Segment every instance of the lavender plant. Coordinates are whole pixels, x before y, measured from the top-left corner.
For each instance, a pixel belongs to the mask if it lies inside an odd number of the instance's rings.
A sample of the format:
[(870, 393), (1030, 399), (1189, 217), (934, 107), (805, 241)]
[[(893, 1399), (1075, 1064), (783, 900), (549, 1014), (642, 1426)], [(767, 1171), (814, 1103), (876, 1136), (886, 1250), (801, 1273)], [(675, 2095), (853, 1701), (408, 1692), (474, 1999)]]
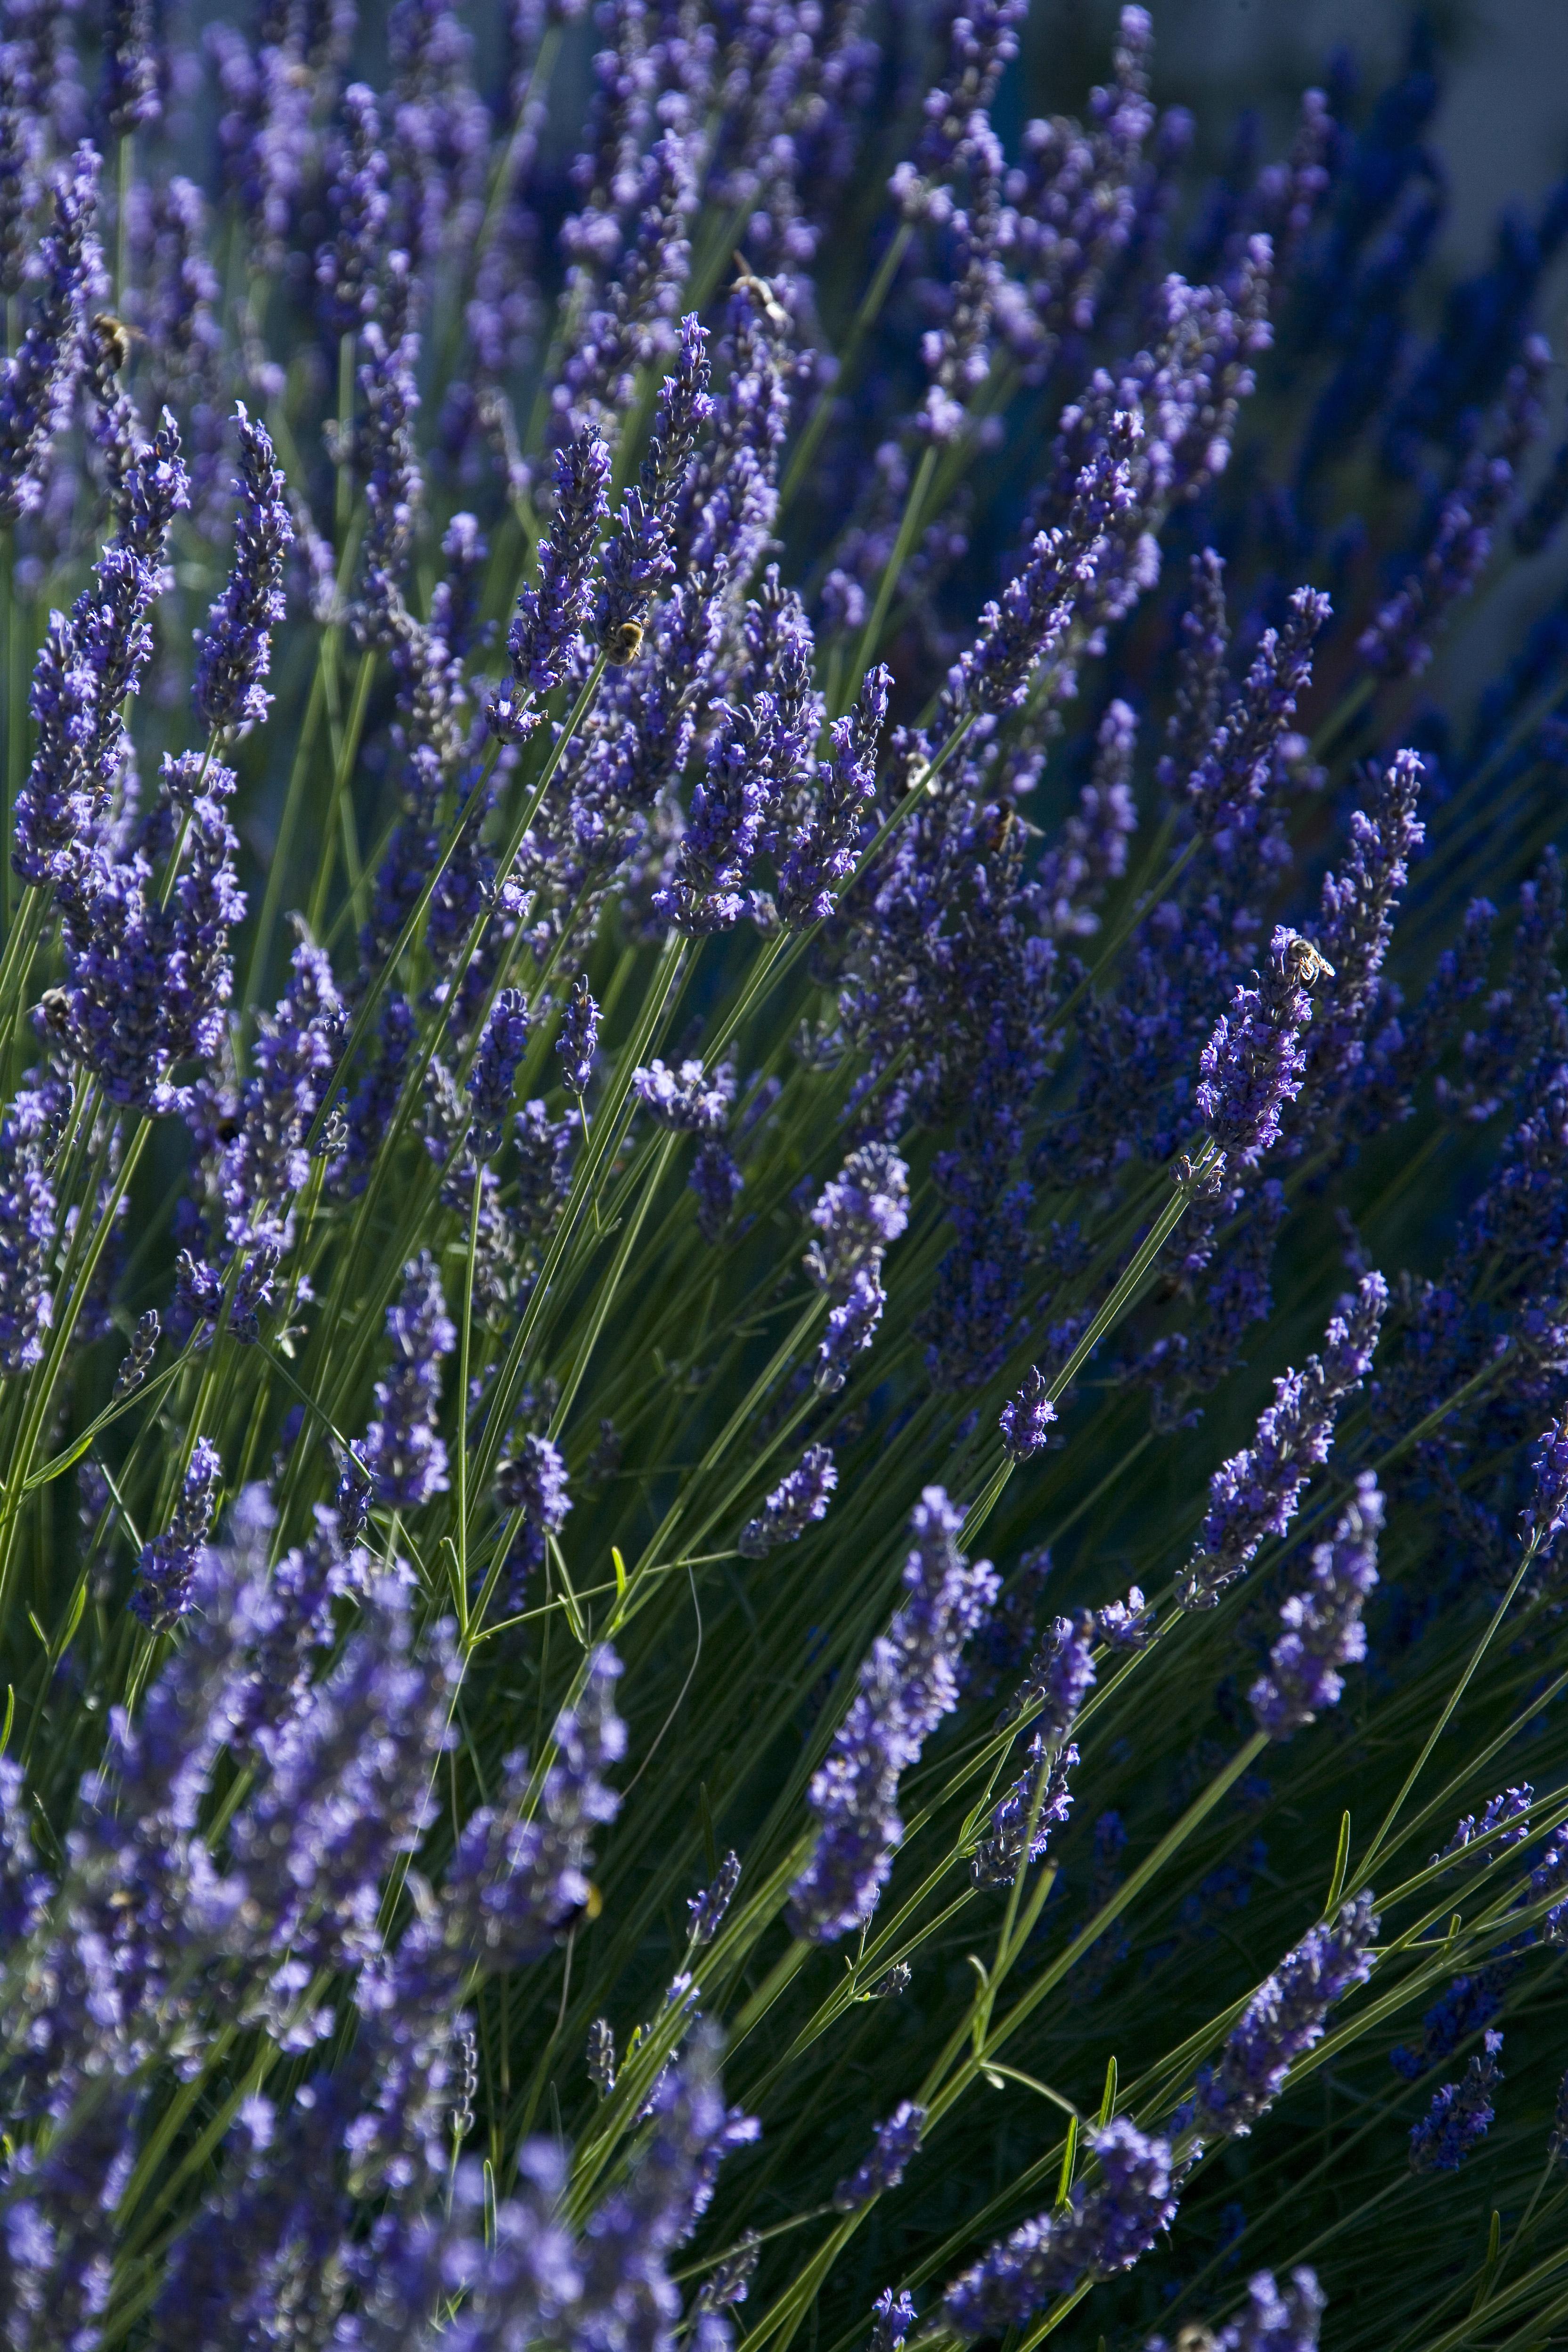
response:
[[(952, 11), (793, 6), (269, 6), (243, 20), (4, 3), (0, 39), (0, 722), (8, 841), (0, 906), (0, 2332), (9, 2346), (764, 2351), (1215, 2343), (1235, 2352), (1545, 2344), (1568, 2318), (1561, 1976), (1568, 1920), (1568, 1681), (1558, 1547), (1568, 1499), (1568, 995), (1563, 977), (1568, 471), (1547, 299), (1568, 184), (1443, 301), (1433, 41), (1381, 92), (1336, 60), (1277, 145), (1252, 121), (1206, 184), (1184, 110), (1157, 105), (1152, 17), (1128, 5), (1089, 97), (1043, 92), (1024, 0)], [(1537, 618), (1477, 691), (1515, 565)]]

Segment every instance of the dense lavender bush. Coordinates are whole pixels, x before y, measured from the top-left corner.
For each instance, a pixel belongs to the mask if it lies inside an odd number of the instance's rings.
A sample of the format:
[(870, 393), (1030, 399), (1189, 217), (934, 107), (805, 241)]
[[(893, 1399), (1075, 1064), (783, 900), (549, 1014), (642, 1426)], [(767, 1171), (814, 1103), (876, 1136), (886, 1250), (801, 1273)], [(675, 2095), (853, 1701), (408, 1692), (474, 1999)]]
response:
[(1121, 9), (1101, 84), (1061, 114), (1026, 0), (974, 7), (293, 4), (229, 15), (0, 0), (0, 724), (9, 838), (0, 904), (0, 2332), (7, 2347), (652, 2351), (1067, 2343), (1428, 2352), (1551, 2341), (1568, 2314), (1561, 1977), (1568, 1918), (1568, 1738), (1559, 1537), (1568, 1512), (1568, 1022), (1559, 841), (1568, 752), (1568, 457), (1551, 324), (1568, 184), (1504, 218), (1495, 261), (1447, 282), (1433, 38), (1380, 90), (1336, 58), (1280, 139), (1159, 106), (1151, 16)]

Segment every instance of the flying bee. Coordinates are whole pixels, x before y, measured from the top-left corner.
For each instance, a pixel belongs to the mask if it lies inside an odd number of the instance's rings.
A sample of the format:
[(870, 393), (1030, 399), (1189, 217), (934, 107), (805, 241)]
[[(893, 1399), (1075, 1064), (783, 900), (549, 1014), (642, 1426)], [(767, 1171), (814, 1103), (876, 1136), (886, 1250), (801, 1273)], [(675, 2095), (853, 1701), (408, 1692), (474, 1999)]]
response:
[(143, 333), (113, 313), (103, 311), (95, 315), (91, 321), (91, 330), (100, 353), (111, 373), (120, 373), (128, 365), (134, 344), (147, 340)]
[(1300, 981), (1309, 987), (1321, 977), (1336, 977), (1335, 969), (1311, 942), (1300, 936), (1292, 940), (1288, 953)]
[(642, 624), (629, 619), (616, 627), (605, 649), (609, 662), (616, 667), (626, 667), (636, 659), (643, 642), (644, 631)]
[(781, 334), (787, 331), (791, 323), (789, 313), (778, 300), (771, 286), (750, 271), (742, 254), (737, 250), (733, 256), (738, 273), (734, 285), (736, 290), (744, 290), (752, 298), (773, 331)]

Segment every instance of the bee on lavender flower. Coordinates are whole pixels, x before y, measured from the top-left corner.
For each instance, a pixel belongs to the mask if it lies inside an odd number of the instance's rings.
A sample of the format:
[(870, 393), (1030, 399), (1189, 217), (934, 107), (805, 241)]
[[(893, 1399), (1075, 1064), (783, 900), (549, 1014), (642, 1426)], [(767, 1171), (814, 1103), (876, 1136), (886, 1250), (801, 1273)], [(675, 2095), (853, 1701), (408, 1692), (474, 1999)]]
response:
[(770, 284), (751, 272), (742, 255), (737, 250), (733, 255), (738, 272), (732, 290), (743, 290), (752, 297), (765, 318), (770, 328), (776, 333), (784, 333), (791, 324), (789, 313), (778, 300)]

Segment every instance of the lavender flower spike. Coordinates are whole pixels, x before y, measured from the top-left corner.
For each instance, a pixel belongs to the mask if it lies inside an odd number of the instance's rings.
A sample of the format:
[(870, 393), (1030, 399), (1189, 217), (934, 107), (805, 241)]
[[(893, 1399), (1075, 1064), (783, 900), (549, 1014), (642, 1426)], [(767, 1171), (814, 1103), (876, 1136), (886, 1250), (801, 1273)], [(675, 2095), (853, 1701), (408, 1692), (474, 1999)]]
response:
[(84, 362), (87, 303), (103, 284), (94, 230), (100, 161), (92, 147), (83, 145), (54, 184), (54, 219), (38, 249), (38, 287), (33, 315), (17, 349), (0, 370), (0, 528), (37, 510), (44, 493), (46, 452), (67, 421)]
[(1366, 1641), (1360, 1612), (1377, 1580), (1376, 1554), (1384, 1501), (1371, 1470), (1358, 1475), (1355, 1497), (1337, 1523), (1331, 1540), (1313, 1548), (1309, 1589), (1286, 1599), (1279, 1614), (1287, 1630), (1271, 1652), (1269, 1671), (1254, 1684), (1248, 1697), (1259, 1727), (1278, 1738), (1312, 1721), (1319, 1710), (1337, 1704), (1344, 1685), (1338, 1668), (1365, 1657)]
[(1521, 1532), (1542, 1559), (1550, 1556), (1564, 1526), (1568, 1526), (1568, 1413), (1556, 1419), (1540, 1437), (1531, 1455), (1535, 1482), (1531, 1502), (1520, 1515)]
[(628, 490), (604, 556), (595, 619), (597, 642), (612, 662), (622, 667), (637, 657), (649, 606), (674, 576), (669, 543), (670, 509), (694, 452), (700, 429), (712, 413), (705, 332), (694, 312), (682, 320), (680, 353), (675, 373), (665, 379), (647, 452), (640, 470), (639, 486)]
[(858, 1693), (809, 1790), (808, 1805), (821, 1825), (816, 1847), (791, 1892), (791, 1922), (795, 1934), (818, 1942), (834, 1942), (872, 1916), (903, 1832), (896, 1808), (900, 1775), (918, 1759), (927, 1737), (957, 1703), (956, 1666), (964, 1644), (994, 1602), (1000, 1582), (988, 1561), (972, 1565), (955, 1548), (963, 1516), (939, 1486), (926, 1488), (910, 1518), (915, 1540), (901, 1578), (908, 1599), (861, 1664)]
[(521, 990), (507, 987), (500, 992), (486, 1024), (468, 1083), (472, 1106), (470, 1137), (473, 1150), (481, 1160), (489, 1160), (499, 1150), (517, 1071), (527, 1042), (529, 1021), (527, 999)]
[(563, 1010), (555, 1050), (563, 1064), (563, 1076), (567, 1091), (583, 1099), (592, 1079), (600, 1021), (599, 1008), (589, 989), (585, 974), (579, 973)]
[(812, 1523), (822, 1520), (837, 1481), (837, 1473), (831, 1449), (815, 1444), (806, 1449), (798, 1465), (767, 1496), (761, 1513), (744, 1525), (736, 1545), (743, 1557), (758, 1559), (777, 1545), (796, 1540)]
[(1379, 1927), (1370, 1891), (1343, 1906), (1333, 1924), (1316, 1926), (1260, 1986), (1228, 2038), (1217, 2062), (1199, 2074), (1193, 2126), (1200, 2135), (1245, 2136), (1281, 2093), (1293, 2063), (1321, 2040), (1329, 2010), (1371, 1973), (1371, 1949)]
[(1318, 951), (1300, 934), (1281, 925), (1274, 932), (1264, 973), (1256, 987), (1237, 986), (1228, 1013), (1221, 1015), (1203, 1053), (1196, 1103), (1210, 1136), (1232, 1166), (1253, 1168), (1279, 1137), (1282, 1107), (1300, 1092), (1306, 1064), (1301, 1037), (1312, 1016), (1307, 983), (1325, 965)]
[(200, 1553), (210, 1528), (222, 1467), (217, 1449), (206, 1439), (197, 1439), (167, 1531), (144, 1545), (129, 1606), (152, 1633), (167, 1633), (191, 1607), (191, 1587)]
[(940, 2324), (965, 2343), (1022, 2326), (1047, 2304), (1088, 2278), (1108, 2275), (1132, 2266), (1169, 2225), (1177, 2209), (1171, 2177), (1171, 2147), (1164, 2139), (1142, 2134), (1126, 2116), (1115, 2119), (1091, 2144), (1104, 2179), (1092, 2189), (1079, 2185), (1068, 2208), (1040, 2215), (993, 2245), (978, 2263), (948, 2288), (940, 2308)]
[(1353, 1298), (1344, 1300), (1327, 1328), (1322, 1357), (1310, 1356), (1300, 1372), (1289, 1371), (1275, 1382), (1275, 1401), (1258, 1419), (1255, 1444), (1223, 1463), (1210, 1481), (1210, 1504), (1192, 1558), (1178, 1581), (1178, 1603), (1187, 1609), (1207, 1608), (1247, 1568), (1266, 1536), (1285, 1534), (1312, 1468), (1327, 1459), (1339, 1408), (1346, 1396), (1358, 1388), (1370, 1368), (1388, 1294), (1381, 1275), (1364, 1276)]
[(386, 1313), (386, 1328), (395, 1349), (393, 1368), (374, 1390), (378, 1414), (369, 1426), (361, 1454), (374, 1483), (376, 1502), (387, 1509), (415, 1509), (447, 1486), (447, 1450), (435, 1427), (439, 1401), (441, 1359), (456, 1346), (457, 1331), (448, 1318), (434, 1258), (426, 1250), (407, 1266), (401, 1297)]
[(1013, 1462), (1026, 1461), (1046, 1446), (1047, 1427), (1058, 1419), (1057, 1410), (1047, 1394), (1047, 1381), (1037, 1367), (1032, 1365), (1016, 1395), (1004, 1407), (999, 1423), (1005, 1452)]
[(827, 1328), (819, 1349), (815, 1381), (827, 1394), (842, 1387), (852, 1358), (870, 1345), (886, 1300), (879, 1275), (887, 1246), (902, 1234), (908, 1223), (908, 1169), (900, 1156), (886, 1144), (868, 1144), (849, 1154), (838, 1177), (827, 1182), (810, 1216), (816, 1233), (803, 1260), (809, 1277), (832, 1302)]
[(901, 2352), (907, 2337), (916, 2325), (917, 2312), (911, 2297), (905, 2292), (888, 2289), (879, 2295), (873, 2305), (873, 2326), (868, 2352)]
[(1445, 2084), (1435, 2092), (1427, 2116), (1411, 2129), (1409, 2162), (1414, 2172), (1455, 2171), (1484, 2137), (1494, 2116), (1493, 2095), (1502, 2075), (1496, 2059), (1504, 2041), (1501, 2032), (1489, 2029), (1484, 2035), (1484, 2053), (1471, 2058), (1463, 2082)]
[(235, 561), (224, 593), (210, 609), (207, 631), (198, 653), (192, 697), (197, 712), (213, 732), (264, 721), (272, 698), (262, 684), (270, 671), (270, 631), (284, 616), (283, 562), (295, 536), (284, 479), (265, 426), (237, 403), (236, 415), (240, 444), (240, 475), (236, 486), (243, 499), (237, 523)]
[(1304, 2264), (1292, 2271), (1288, 2285), (1282, 2292), (1270, 2271), (1260, 2271), (1248, 2281), (1248, 2302), (1242, 2315), (1218, 2333), (1216, 2352), (1317, 2352), (1321, 2315), (1327, 2303), (1314, 2272)]
[(606, 491), (610, 475), (610, 457), (596, 428), (590, 425), (568, 446), (555, 453), (556, 509), (549, 536), (540, 543), (538, 584), (522, 590), (507, 643), (513, 671), (490, 702), (487, 715), (491, 732), (504, 740), (522, 741), (539, 723), (541, 714), (531, 706), (564, 678), (572, 651), (589, 617), (593, 554), (607, 509)]
[(1012, 1884), (1026, 1863), (1040, 1861), (1047, 1850), (1052, 1828), (1068, 1819), (1073, 1801), (1068, 1780), (1079, 1759), (1076, 1744), (1055, 1748), (1038, 1733), (1029, 1744), (1028, 1769), (996, 1806), (991, 1817), (990, 1834), (971, 1857), (972, 1882), (980, 1889)]
[(878, 2126), (871, 2151), (852, 2175), (838, 2183), (832, 2200), (837, 2210), (847, 2213), (859, 2210), (877, 2197), (898, 2187), (910, 2162), (919, 2153), (927, 2111), (914, 2103), (903, 2101), (886, 2122)]
[(742, 1869), (738, 1855), (731, 1850), (722, 1858), (711, 1884), (689, 1901), (689, 1939), (692, 1945), (700, 1948), (710, 1944), (717, 1935), (739, 1885)]
[(778, 905), (785, 923), (801, 928), (826, 919), (833, 911), (837, 891), (853, 871), (864, 824), (874, 800), (878, 751), (886, 717), (891, 671), (878, 664), (864, 677), (855, 709), (831, 727), (832, 759), (819, 764), (816, 807), (793, 835), (780, 868)]

